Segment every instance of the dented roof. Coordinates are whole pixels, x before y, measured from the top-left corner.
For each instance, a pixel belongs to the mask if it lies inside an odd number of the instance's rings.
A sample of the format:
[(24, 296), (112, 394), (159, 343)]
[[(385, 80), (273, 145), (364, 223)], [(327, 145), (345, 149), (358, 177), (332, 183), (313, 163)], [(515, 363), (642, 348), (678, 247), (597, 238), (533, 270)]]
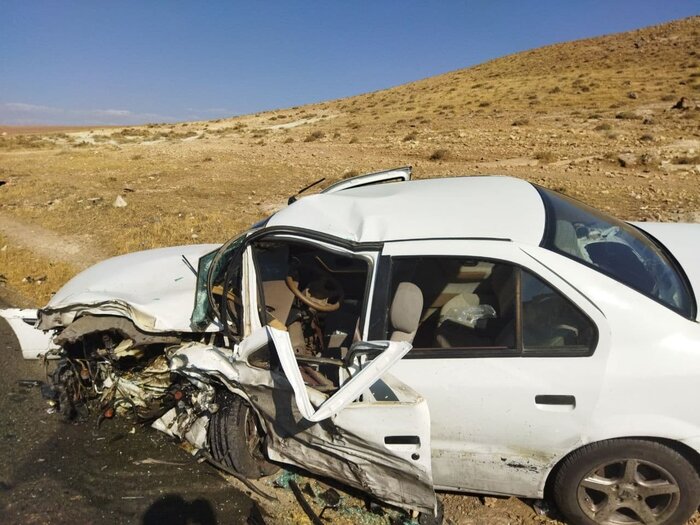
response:
[(397, 240), (439, 238), (483, 238), (506, 239), (529, 244), (539, 244), (543, 236), (545, 221), (544, 205), (537, 191), (530, 183), (517, 178), (501, 176), (476, 176), (405, 181), (360, 187), (327, 194), (317, 194), (303, 198), (272, 216), (267, 226), (290, 226), (312, 230), (355, 242), (377, 242)]

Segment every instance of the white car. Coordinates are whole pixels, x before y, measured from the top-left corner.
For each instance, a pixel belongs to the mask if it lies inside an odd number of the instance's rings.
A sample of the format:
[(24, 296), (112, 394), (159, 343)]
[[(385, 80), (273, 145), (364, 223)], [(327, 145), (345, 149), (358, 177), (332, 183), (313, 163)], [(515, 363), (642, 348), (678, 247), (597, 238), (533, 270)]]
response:
[(435, 489), (553, 499), (572, 524), (669, 524), (685, 522), (700, 504), (700, 413), (696, 406), (700, 375), (700, 329), (696, 297), (700, 288), (700, 224), (625, 223), (565, 196), (515, 178), (492, 176), (413, 180), (406, 168), (352, 178), (294, 202), (224, 246), (202, 245), (152, 250), (109, 259), (76, 276), (40, 311), (5, 310), (28, 358), (47, 352), (62, 356), (54, 376), (54, 398), (70, 416), (90, 397), (106, 408), (155, 419), (154, 427), (191, 441), (219, 464), (253, 478), (275, 469), (268, 461), (295, 465), (361, 489), (388, 503), (432, 515), (436, 511)]

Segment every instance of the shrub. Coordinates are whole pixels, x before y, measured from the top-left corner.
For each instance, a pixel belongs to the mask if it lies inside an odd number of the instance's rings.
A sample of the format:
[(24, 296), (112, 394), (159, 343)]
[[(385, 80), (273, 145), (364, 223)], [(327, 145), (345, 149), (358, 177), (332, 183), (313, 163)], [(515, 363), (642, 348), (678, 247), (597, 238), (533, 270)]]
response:
[(324, 137), (325, 137), (325, 133), (319, 130), (318, 130), (309, 134), (304, 140), (304, 142), (312, 142), (320, 139)]
[(434, 151), (433, 151), (429, 157), (427, 158), (431, 161), (434, 161), (445, 160), (448, 158), (449, 154), (448, 150), (444, 149), (438, 149)]
[(691, 165), (692, 164), (700, 164), (700, 155), (693, 156), (678, 156), (673, 158), (673, 164)]
[(615, 117), (617, 119), (630, 120), (641, 119), (641, 117), (635, 113), (631, 111), (624, 111), (616, 114)]
[(540, 161), (545, 162), (551, 162), (557, 159), (556, 155), (553, 152), (549, 151), (539, 151), (534, 154), (534, 158)]

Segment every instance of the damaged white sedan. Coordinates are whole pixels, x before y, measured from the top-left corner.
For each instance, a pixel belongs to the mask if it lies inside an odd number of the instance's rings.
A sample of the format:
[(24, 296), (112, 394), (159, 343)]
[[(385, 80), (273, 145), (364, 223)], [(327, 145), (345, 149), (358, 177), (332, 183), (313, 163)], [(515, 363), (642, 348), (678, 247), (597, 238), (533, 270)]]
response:
[(700, 327), (695, 296), (700, 288), (700, 225), (625, 223), (564, 196), (515, 178), (473, 177), (410, 181), (410, 169), (397, 169), (347, 180), (297, 201), (223, 246), (203, 245), (158, 249), (114, 258), (90, 268), (70, 281), (39, 311), (5, 310), (28, 359), (47, 353), (60, 356), (48, 394), (71, 417), (97, 402), (103, 415), (129, 413), (191, 443), (225, 467), (251, 478), (274, 472), (274, 462), (293, 465), (356, 487), (390, 504), (432, 515), (436, 510), (435, 489), (552, 498), (571, 523), (671, 524), (684, 522), (700, 504), (700, 416), (694, 404), (700, 376)]

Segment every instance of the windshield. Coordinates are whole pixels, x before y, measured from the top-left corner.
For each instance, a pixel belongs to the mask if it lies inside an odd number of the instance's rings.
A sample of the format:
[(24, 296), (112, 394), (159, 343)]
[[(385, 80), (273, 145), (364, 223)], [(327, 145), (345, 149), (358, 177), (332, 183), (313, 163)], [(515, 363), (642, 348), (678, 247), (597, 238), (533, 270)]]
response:
[(692, 317), (692, 299), (683, 276), (663, 249), (642, 232), (629, 224), (614, 218), (575, 200), (551, 191), (537, 187), (546, 207), (547, 221), (542, 246), (577, 260), (602, 272), (624, 284), (652, 298), (687, 317)]
[(197, 283), (195, 297), (195, 303), (191, 318), (192, 326), (201, 329), (218, 318), (217, 311), (217, 306), (212, 300), (212, 295), (222, 294), (224, 276), (230, 262), (230, 255), (240, 247), (246, 238), (249, 232), (245, 233), (229, 241), (220, 248), (205, 255), (199, 259), (197, 275)]

